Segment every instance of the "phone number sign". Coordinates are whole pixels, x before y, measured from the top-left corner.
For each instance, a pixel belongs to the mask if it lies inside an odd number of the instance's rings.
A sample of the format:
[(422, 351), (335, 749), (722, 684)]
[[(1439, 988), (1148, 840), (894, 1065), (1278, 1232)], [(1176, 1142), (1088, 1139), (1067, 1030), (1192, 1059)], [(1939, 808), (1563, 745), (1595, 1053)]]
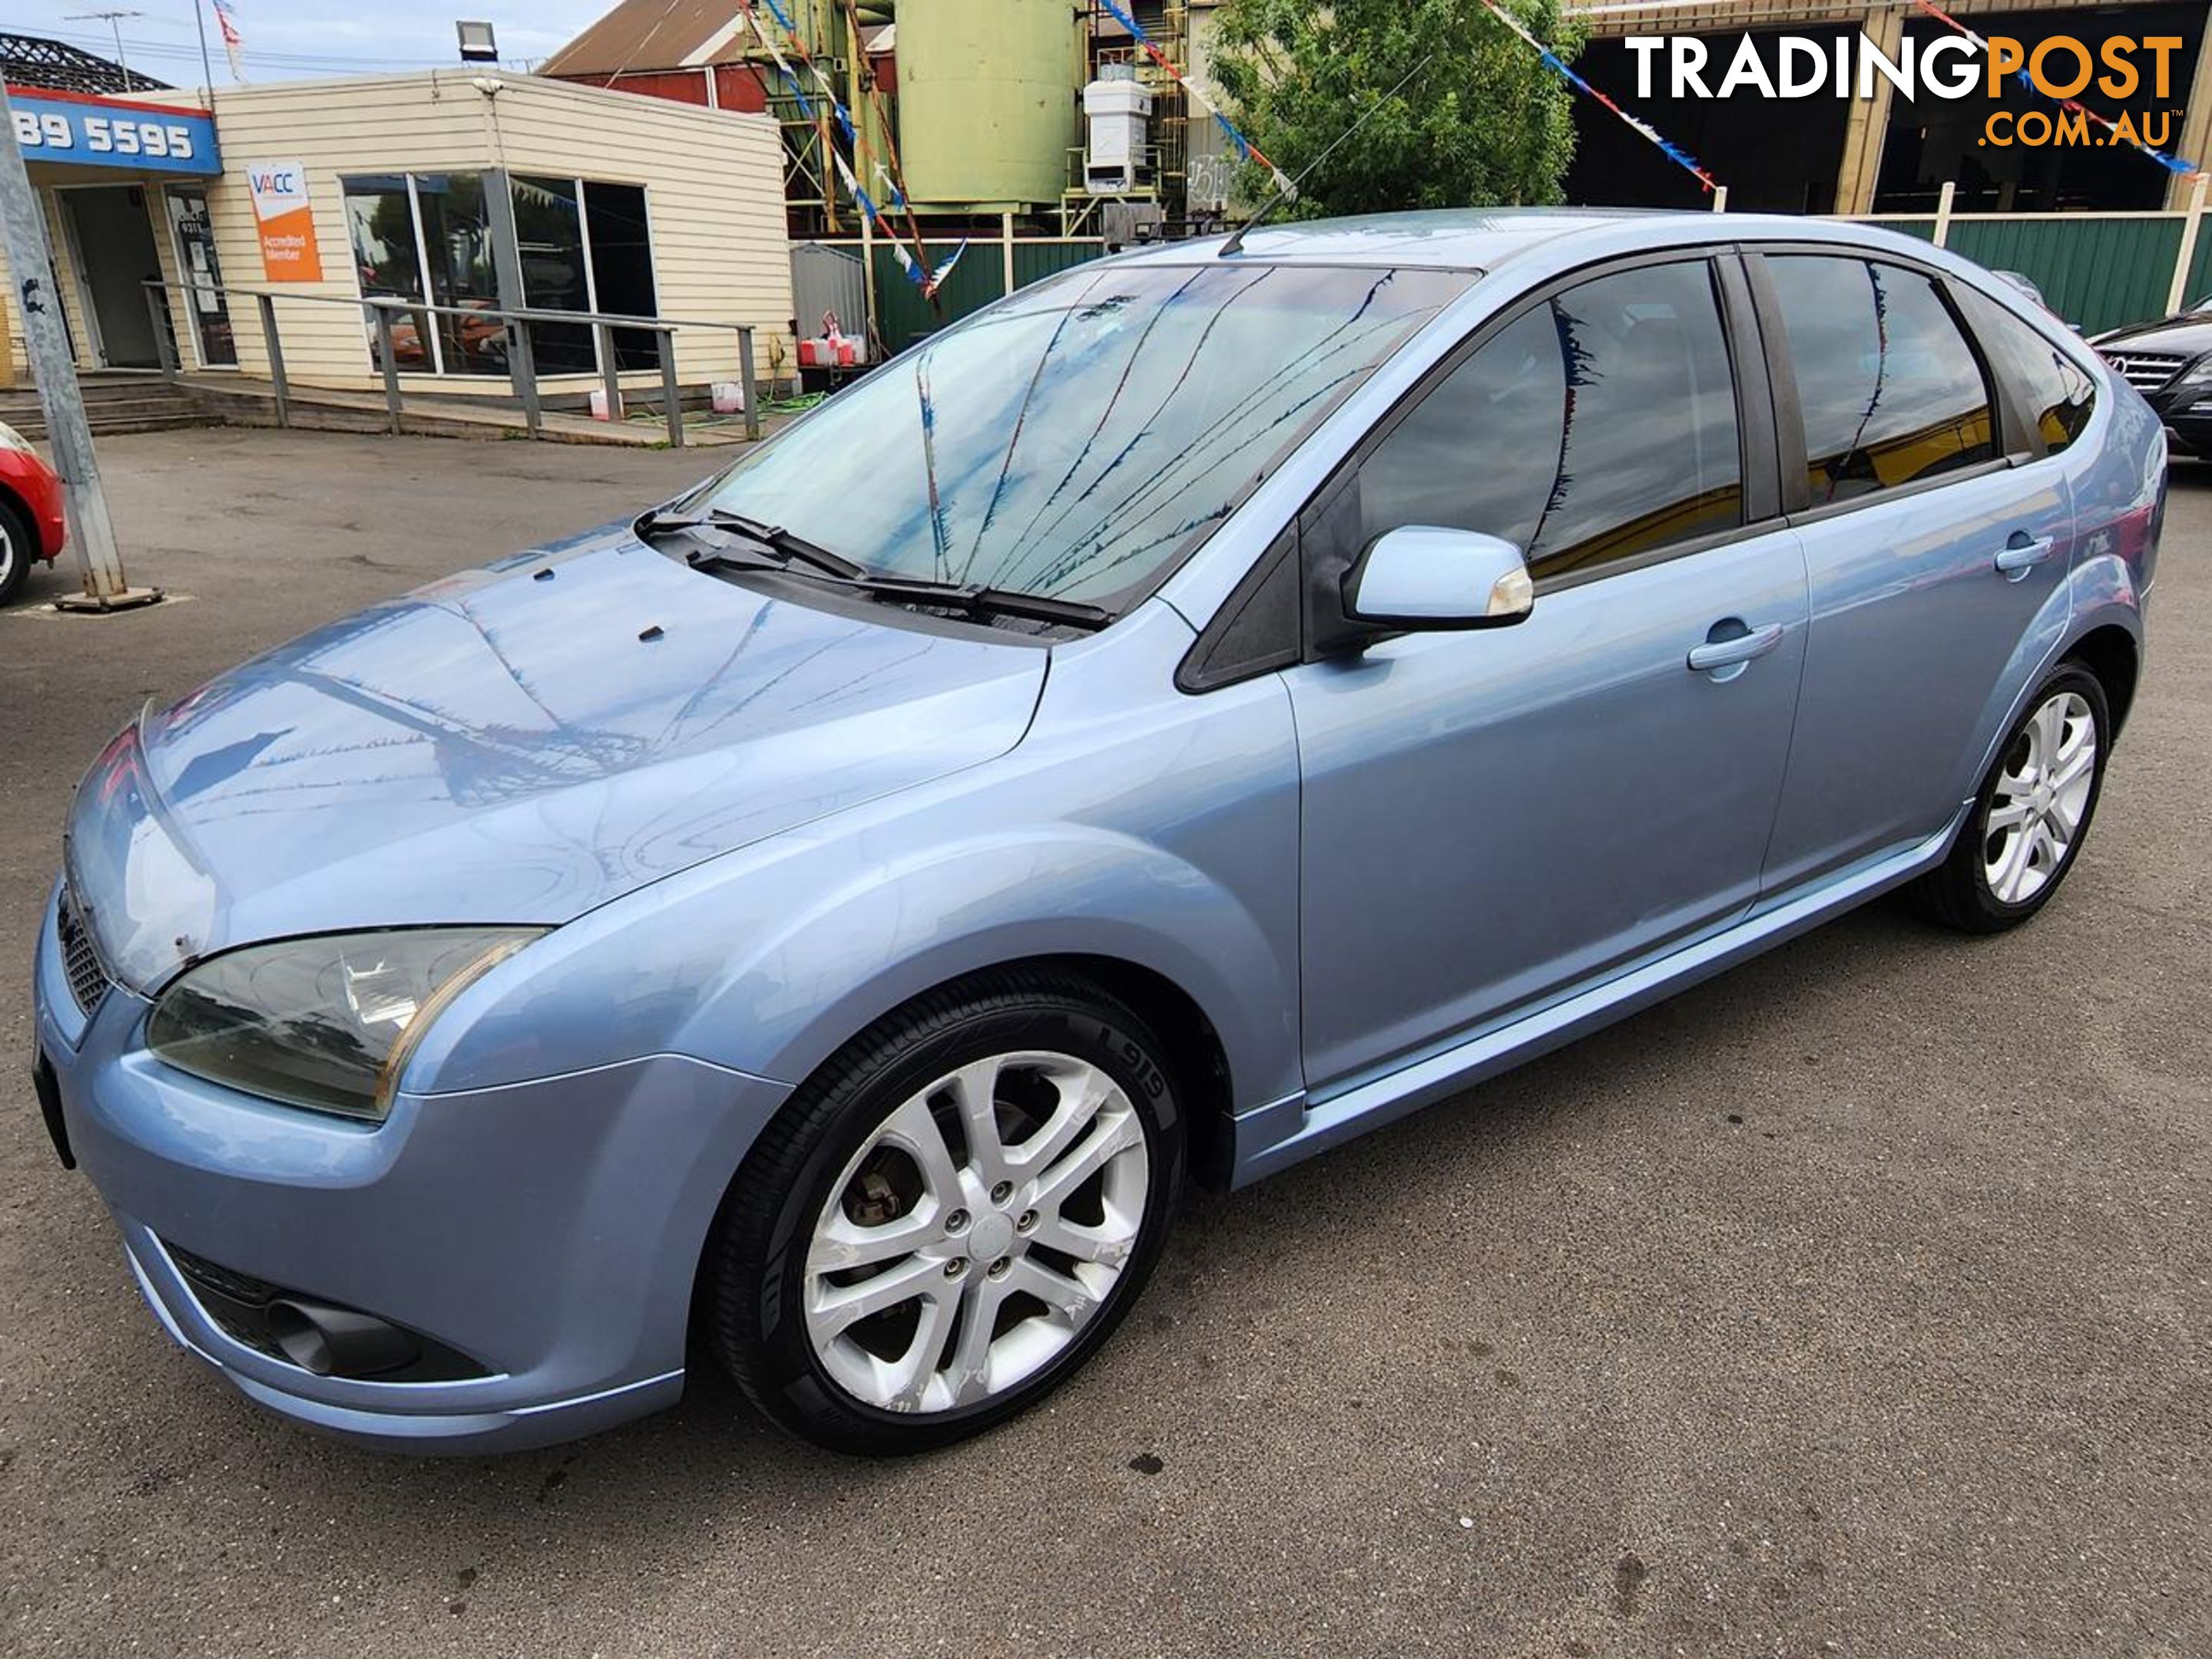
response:
[(67, 96), (9, 88), (17, 141), (27, 162), (53, 161), (118, 167), (131, 171), (213, 175), (222, 171), (212, 117), (198, 110), (81, 96)]

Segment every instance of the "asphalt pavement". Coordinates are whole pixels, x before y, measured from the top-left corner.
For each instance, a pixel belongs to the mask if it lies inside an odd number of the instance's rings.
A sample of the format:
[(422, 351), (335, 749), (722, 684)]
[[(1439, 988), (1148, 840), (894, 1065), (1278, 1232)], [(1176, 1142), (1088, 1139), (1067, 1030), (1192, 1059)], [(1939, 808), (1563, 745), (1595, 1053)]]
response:
[[(853, 1462), (783, 1440), (703, 1369), (677, 1410), (590, 1442), (497, 1460), (407, 1460), (324, 1441), (257, 1412), (167, 1340), (142, 1305), (93, 1189), (54, 1161), (27, 1084), (27, 963), (70, 787), (104, 740), (149, 696), (169, 698), (249, 653), (416, 582), (637, 509), (713, 464), (678, 453), (214, 430), (111, 439), (100, 449), (132, 575), (190, 598), (106, 621), (0, 611), (0, 957), (15, 994), (0, 997), (0, 1653), (33, 1655), (1011, 1655), (2009, 1656), (2194, 1659), (2212, 1650), (2212, 467), (2177, 472), (2145, 680), (2085, 851), (2063, 893), (2031, 927), (1991, 941), (1953, 938), (1881, 902), (1574, 1048), (1243, 1194), (1193, 1200), (1157, 1280), (1099, 1360), (1045, 1407), (987, 1438), (916, 1462)], [(67, 572), (33, 578), (32, 602), (74, 585)]]

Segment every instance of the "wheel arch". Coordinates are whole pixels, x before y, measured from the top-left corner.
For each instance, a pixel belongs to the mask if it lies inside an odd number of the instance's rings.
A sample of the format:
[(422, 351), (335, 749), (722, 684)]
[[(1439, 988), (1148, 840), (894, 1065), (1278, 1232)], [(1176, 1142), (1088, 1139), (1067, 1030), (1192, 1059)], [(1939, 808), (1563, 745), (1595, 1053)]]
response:
[(2069, 645), (2064, 656), (2081, 662), (2103, 686), (2115, 738), (2124, 727), (2139, 682), (2141, 669), (2141, 649), (2136, 636), (2125, 627), (2109, 621), (2092, 629)]
[[(1195, 996), (1160, 969), (1121, 956), (1067, 950), (1010, 957), (967, 970), (906, 995), (856, 1028), (793, 1087), (794, 1095), (874, 1024), (921, 1003), (1004, 974), (1036, 971), (1086, 982), (1133, 1011), (1162, 1042), (1187, 1115), (1186, 1156), (1191, 1175), (1210, 1190), (1225, 1191), (1231, 1183), (1234, 1158), (1234, 1094), (1230, 1058), (1218, 1030)], [(694, 1254), (689, 1296), (688, 1344), (695, 1347), (715, 1316), (708, 1299), (712, 1280), (711, 1257), (723, 1233), (726, 1212), (738, 1190), (750, 1149), (730, 1176)]]

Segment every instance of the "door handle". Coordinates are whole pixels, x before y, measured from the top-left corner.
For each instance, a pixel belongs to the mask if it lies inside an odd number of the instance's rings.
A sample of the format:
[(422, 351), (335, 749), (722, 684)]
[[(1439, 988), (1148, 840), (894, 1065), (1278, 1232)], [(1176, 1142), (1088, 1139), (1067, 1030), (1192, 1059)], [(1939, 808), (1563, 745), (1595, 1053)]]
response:
[(1711, 640), (1689, 650), (1686, 666), (1692, 672), (1708, 672), (1747, 663), (1773, 650), (1781, 642), (1785, 632), (1784, 625), (1778, 623), (1751, 629), (1737, 636), (1717, 641)]
[(2006, 547), (1995, 556), (1995, 569), (2000, 574), (2014, 580), (2049, 557), (2055, 550), (2057, 538), (2051, 535), (2032, 539), (2023, 532), (2016, 532)]

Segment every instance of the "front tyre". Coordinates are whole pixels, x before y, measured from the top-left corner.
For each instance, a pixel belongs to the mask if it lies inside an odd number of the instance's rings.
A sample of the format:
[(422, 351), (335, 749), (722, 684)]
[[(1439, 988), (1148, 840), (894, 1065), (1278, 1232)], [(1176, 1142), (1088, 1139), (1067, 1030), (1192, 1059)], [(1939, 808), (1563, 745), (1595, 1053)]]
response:
[(709, 1258), (716, 1335), (726, 1363), (750, 1398), (781, 1426), (832, 1449), (879, 1454), (926, 1450), (982, 1431), (1028, 1407), (1065, 1380), (1107, 1339), (1158, 1262), (1182, 1169), (1186, 1129), (1160, 1042), (1132, 1010), (1079, 979), (1015, 969), (931, 995), (879, 1021), (823, 1066), (763, 1133), (732, 1188)]
[(2035, 915), (2056, 891), (2081, 850), (2100, 797), (2112, 732), (2108, 706), (2100, 682), (2076, 663), (2063, 665), (2034, 695), (1990, 771), (1966, 823), (1946, 862), (1908, 890), (1917, 907), (1932, 919), (1966, 932), (1994, 933), (2016, 926)]

